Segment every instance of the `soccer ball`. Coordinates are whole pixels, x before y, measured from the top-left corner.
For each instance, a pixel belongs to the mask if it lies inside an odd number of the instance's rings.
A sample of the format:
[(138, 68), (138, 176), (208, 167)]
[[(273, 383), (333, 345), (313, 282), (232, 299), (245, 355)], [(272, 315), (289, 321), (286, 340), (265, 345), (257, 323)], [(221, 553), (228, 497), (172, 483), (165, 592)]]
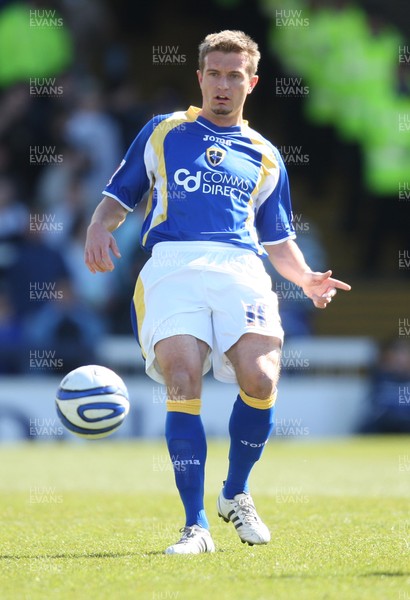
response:
[(56, 407), (57, 413), (64, 426), (72, 433), (84, 438), (97, 439), (110, 435), (120, 427), (129, 411), (130, 406), (127, 388), (121, 378), (113, 371), (103, 366), (95, 365), (88, 365), (77, 368), (66, 375), (62, 380), (58, 388), (56, 396)]

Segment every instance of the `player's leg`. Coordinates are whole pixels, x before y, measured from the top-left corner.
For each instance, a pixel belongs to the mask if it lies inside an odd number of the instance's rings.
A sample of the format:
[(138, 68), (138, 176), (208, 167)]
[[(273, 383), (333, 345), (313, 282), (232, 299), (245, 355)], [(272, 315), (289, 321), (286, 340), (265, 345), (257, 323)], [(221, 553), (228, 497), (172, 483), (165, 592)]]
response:
[(209, 351), (209, 347), (207, 343), (198, 339), (191, 335), (175, 335), (161, 340), (157, 342), (154, 349), (156, 358), (167, 386), (168, 397), (175, 401), (196, 398), (200, 398), (202, 387), (202, 372), (205, 359)]
[(167, 553), (196, 553), (215, 550), (212, 539), (207, 531), (209, 526), (204, 507), (204, 477), (207, 448), (205, 434), (200, 415), (203, 366), (210, 347), (204, 342), (190, 335), (177, 335), (159, 341), (155, 346), (156, 359), (165, 381), (168, 393), (166, 426), (165, 433), (169, 452), (174, 469), (176, 483), (185, 511), (186, 521), (181, 540), (166, 550)]
[(213, 364), (215, 377), (221, 381), (238, 382), (241, 389), (233, 407), (229, 424), (230, 439), (229, 470), (225, 485), (218, 499), (218, 512), (225, 519), (233, 523), (241, 540), (253, 544), (267, 543), (270, 539), (270, 533), (257, 514), (248, 490), (248, 478), (255, 463), (260, 458), (273, 427), (274, 406), (279, 368), (280, 351), (283, 333), (278, 312), (278, 298), (272, 291), (272, 283), (259, 258), (247, 253), (238, 256), (232, 251), (232, 256), (226, 262), (225, 272), (218, 278), (214, 277), (212, 302), (214, 327)]
[(262, 399), (272, 396), (276, 389), (280, 371), (280, 357), (282, 344), (282, 340), (278, 338), (249, 332), (244, 334), (226, 353), (234, 368), (237, 380), (240, 387), (247, 395)]
[(276, 387), (279, 374), (281, 340), (277, 338), (248, 333), (242, 336), (226, 353), (234, 368), (240, 388), (240, 392), (234, 404), (229, 424), (230, 442), (228, 475), (218, 501), (218, 513), (226, 520), (231, 520), (235, 526), (242, 541), (252, 544), (267, 543), (270, 539), (270, 532), (257, 515), (252, 499), (249, 494), (248, 479), (254, 465), (260, 458), (273, 428), (274, 420), (274, 406), (276, 398)]
[(224, 490), (226, 497), (233, 498), (237, 493), (248, 492), (248, 478), (253, 466), (260, 458), (273, 428), (274, 420), (274, 406), (276, 398), (276, 387), (279, 374), (281, 341), (276, 338), (248, 333), (241, 337), (235, 345), (226, 353), (234, 368), (240, 390), (232, 411), (229, 426), (231, 441), (229, 459), (230, 463), (229, 470)]
[(211, 312), (204, 298), (202, 270), (189, 266), (197, 259), (202, 257), (203, 250), (185, 243), (172, 242), (158, 244), (154, 247), (152, 256), (140, 272), (133, 299), (131, 315), (134, 331), (142, 350), (147, 374), (156, 381), (166, 385), (168, 392), (166, 428), (166, 438), (174, 469), (176, 483), (186, 511), (186, 525), (180, 542), (167, 550), (171, 553), (191, 553), (212, 551), (214, 547), (209, 531), (203, 503), (204, 471), (206, 455), (206, 440), (200, 416), (200, 397), (203, 374), (210, 368), (209, 348), (212, 344), (212, 325)]

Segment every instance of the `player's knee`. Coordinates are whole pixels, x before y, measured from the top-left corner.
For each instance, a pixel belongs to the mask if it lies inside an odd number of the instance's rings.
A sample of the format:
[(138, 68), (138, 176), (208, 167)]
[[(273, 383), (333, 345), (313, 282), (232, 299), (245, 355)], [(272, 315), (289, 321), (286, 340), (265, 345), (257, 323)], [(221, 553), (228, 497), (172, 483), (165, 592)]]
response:
[(243, 387), (244, 391), (250, 396), (254, 398), (266, 399), (272, 396), (276, 389), (279, 375), (279, 355), (277, 359), (273, 360), (271, 358), (260, 361), (248, 369), (244, 379), (243, 377), (245, 385)]
[(180, 400), (200, 397), (201, 389), (201, 374), (198, 374), (196, 370), (179, 367), (169, 370), (168, 374), (164, 374), (167, 387), (168, 398), (172, 400)]
[(246, 394), (254, 398), (264, 399), (268, 398), (272, 396), (276, 388), (276, 380), (264, 374), (259, 374), (259, 376), (251, 377), (247, 380), (245, 390)]

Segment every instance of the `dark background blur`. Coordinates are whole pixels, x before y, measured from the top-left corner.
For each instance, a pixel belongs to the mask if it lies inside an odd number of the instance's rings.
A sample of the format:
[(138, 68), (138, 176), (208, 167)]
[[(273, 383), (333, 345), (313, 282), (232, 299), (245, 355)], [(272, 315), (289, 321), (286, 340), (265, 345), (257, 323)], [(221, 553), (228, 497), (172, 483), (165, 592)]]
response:
[[(378, 342), (406, 337), (410, 314), (409, 263), (410, 115), (410, 11), (407, 1), (330, 2), (215, 0), (199, 3), (160, 0), (151, 2), (72, 0), (54, 2), (0, 2), (0, 316), (1, 372), (16, 373), (28, 371), (27, 350), (59, 347), (58, 356), (64, 356), (64, 370), (91, 361), (98, 341), (111, 334), (130, 334), (129, 304), (137, 274), (147, 258), (138, 247), (138, 233), (143, 213), (138, 209), (116, 235), (123, 257), (113, 274), (91, 276), (84, 267), (82, 255), (86, 228), (104, 186), (137, 132), (155, 114), (180, 110), (201, 103), (196, 77), (198, 44), (207, 33), (227, 28), (244, 30), (258, 42), (262, 54), (259, 84), (244, 110), (251, 124), (282, 151), (289, 172), (298, 240), (314, 270), (332, 268), (335, 276), (353, 284), (351, 294), (341, 294), (327, 311), (311, 311), (293, 289), (274, 279), (274, 288), (282, 299), (283, 318), (288, 335), (324, 335), (369, 336)], [(380, 178), (379, 160), (402, 169)], [(345, 108), (357, 118), (343, 131)], [(378, 122), (387, 113), (392, 119), (386, 134)], [(388, 159), (395, 144), (402, 151), (399, 158)], [(396, 144), (398, 118), (404, 125)], [(357, 77), (358, 64), (364, 75)], [(324, 99), (329, 104), (320, 112)]]

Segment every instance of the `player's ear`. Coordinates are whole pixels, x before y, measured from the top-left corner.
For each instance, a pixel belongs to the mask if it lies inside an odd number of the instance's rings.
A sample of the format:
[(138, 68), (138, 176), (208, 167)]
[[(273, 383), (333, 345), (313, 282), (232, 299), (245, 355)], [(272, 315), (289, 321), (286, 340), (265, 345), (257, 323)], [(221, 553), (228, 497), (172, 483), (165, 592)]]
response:
[(196, 72), (198, 79), (199, 84), (201, 85), (202, 83), (203, 76), (202, 72), (198, 69)]
[(249, 84), (249, 88), (248, 93), (251, 93), (254, 88), (257, 84), (259, 79), (259, 76), (257, 75), (253, 75), (250, 79)]
[(256, 85), (257, 85), (259, 78), (257, 75), (255, 75), (251, 77), (249, 83), (248, 94), (250, 94), (253, 90)]

